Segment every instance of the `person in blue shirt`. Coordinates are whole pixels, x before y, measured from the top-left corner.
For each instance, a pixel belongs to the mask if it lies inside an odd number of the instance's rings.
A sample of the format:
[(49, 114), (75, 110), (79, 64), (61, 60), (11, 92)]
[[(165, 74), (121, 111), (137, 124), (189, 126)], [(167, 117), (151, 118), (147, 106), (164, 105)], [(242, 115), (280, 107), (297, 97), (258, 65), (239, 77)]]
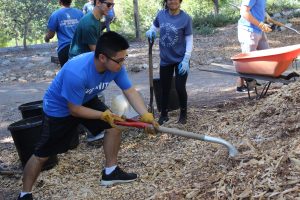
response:
[(180, 115), (177, 123), (185, 124), (187, 121), (187, 100), (186, 83), (189, 71), (190, 59), (193, 46), (192, 21), (191, 17), (186, 13), (180, 9), (180, 7), (182, 0), (164, 0), (163, 5), (165, 9), (159, 11), (150, 29), (146, 32), (146, 36), (152, 41), (156, 38), (156, 31), (160, 30), (159, 49), (160, 47), (160, 81), (162, 90), (161, 101), (161, 114), (158, 121), (160, 125), (169, 120), (167, 106), (168, 106), (169, 96), (173, 75), (175, 70), (175, 84), (179, 99), (180, 107)]
[(23, 188), (21, 193), (19, 199), (25, 198), (29, 196), (32, 198), (31, 190), (40, 172), (43, 165), (51, 155), (55, 155), (68, 151), (70, 140), (76, 132), (72, 130), (80, 123), (93, 125), (95, 130), (106, 130), (104, 138), (103, 146), (105, 157), (105, 167), (102, 173), (101, 185), (109, 185), (117, 183), (124, 183), (133, 181), (137, 179), (137, 174), (124, 172), (121, 168), (117, 166), (117, 157), (121, 142), (121, 130), (117, 128), (114, 122), (115, 120), (122, 121), (124, 120), (110, 111), (107, 106), (98, 99), (97, 94), (103, 92), (113, 80), (123, 92), (131, 106), (141, 115), (140, 121), (150, 123), (156, 127), (159, 127), (152, 114), (148, 112), (143, 100), (132, 84), (128, 77), (124, 63), (129, 45), (126, 39), (117, 33), (111, 31), (105, 33), (98, 39), (95, 52), (90, 52), (82, 54), (68, 61), (53, 80), (46, 92), (43, 99), (43, 120), (41, 137), (37, 143), (34, 153), (28, 161), (24, 169), (23, 180)]
[(83, 13), (78, 9), (69, 7), (71, 6), (72, 0), (59, 0), (59, 3), (62, 7), (51, 14), (50, 19), (49, 17), (47, 28), (48, 28), (48, 32), (46, 33), (44, 38), (45, 42), (49, 42), (55, 35), (56, 32), (57, 34), (58, 42), (58, 46), (57, 51), (59, 60), (61, 67), (68, 61), (68, 56), (70, 45), (72, 39), (77, 26), (79, 22), (83, 15)]
[[(242, 52), (245, 53), (258, 50), (268, 49), (269, 47), (266, 35), (265, 33), (271, 32), (272, 30), (270, 26), (264, 23), (265, 16), (266, 10), (266, 0), (243, 0), (241, 4), (240, 11), (241, 17), (238, 23), (238, 39), (240, 43)], [(248, 92), (247, 87), (244, 82), (246, 82), (242, 78), (238, 78), (236, 92)]]
[(94, 0), (88, 0), (88, 2), (84, 4), (83, 9), (83, 13), (86, 14), (93, 11), (94, 5)]
[(107, 31), (110, 31), (110, 25), (114, 19), (115, 17), (115, 13), (113, 8), (109, 10), (108, 15), (105, 16), (105, 27)]

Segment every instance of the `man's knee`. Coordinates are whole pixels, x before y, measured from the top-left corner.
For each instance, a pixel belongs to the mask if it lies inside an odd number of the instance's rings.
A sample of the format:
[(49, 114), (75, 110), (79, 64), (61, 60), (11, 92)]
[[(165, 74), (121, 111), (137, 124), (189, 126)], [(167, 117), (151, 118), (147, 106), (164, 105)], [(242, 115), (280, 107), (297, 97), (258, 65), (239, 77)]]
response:
[(105, 134), (116, 135), (114, 136), (119, 136), (123, 133), (122, 132), (120, 129), (116, 128), (109, 128), (111, 129), (106, 129), (106, 130)]
[(37, 162), (41, 164), (43, 164), (50, 158), (48, 157), (41, 157), (34, 155), (33, 154), (33, 159)]

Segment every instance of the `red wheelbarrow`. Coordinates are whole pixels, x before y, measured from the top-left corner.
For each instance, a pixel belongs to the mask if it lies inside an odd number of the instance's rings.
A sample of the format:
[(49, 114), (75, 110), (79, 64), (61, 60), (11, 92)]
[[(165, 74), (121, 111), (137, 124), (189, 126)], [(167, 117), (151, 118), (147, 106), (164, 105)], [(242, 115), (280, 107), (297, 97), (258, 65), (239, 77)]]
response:
[(159, 132), (169, 133), (170, 134), (199, 140), (204, 141), (216, 143), (223, 145), (228, 149), (229, 155), (231, 157), (235, 157), (238, 153), (237, 149), (231, 144), (225, 140), (220, 138), (203, 135), (181, 130), (159, 126), (158, 128), (154, 128), (152, 124), (150, 124), (138, 121), (131, 119), (125, 119), (127, 120), (122, 122), (120, 121), (115, 121), (115, 124), (121, 126), (129, 127), (133, 127), (143, 129), (147, 128), (154, 129)]
[(252, 74), (273, 77), (279, 77), (282, 73), (286, 71), (289, 66), (293, 61), (300, 53), (300, 43), (299, 45), (295, 45), (277, 48), (268, 49), (264, 50), (254, 51), (248, 53), (244, 53), (238, 54), (230, 58), (233, 60), (237, 72), (244, 74)]
[[(230, 58), (233, 60), (236, 72), (231, 71), (219, 70), (203, 69), (199, 69), (200, 71), (204, 71), (222, 74), (236, 76), (243, 78), (246, 82), (248, 90), (248, 96), (250, 99), (250, 94), (249, 89), (255, 88), (256, 96), (256, 100), (266, 95), (271, 83), (276, 82), (288, 84), (292, 81), (294, 81), (296, 77), (299, 77), (299, 74), (295, 72), (292, 72), (288, 74), (282, 74), (287, 70), (289, 66), (297, 57), (300, 53), (300, 44), (295, 45), (283, 47), (249, 52), (250, 53), (241, 53), (236, 55)], [(262, 80), (268, 82), (264, 86), (260, 94), (257, 93), (256, 85), (252, 86), (250, 83), (254, 80)]]

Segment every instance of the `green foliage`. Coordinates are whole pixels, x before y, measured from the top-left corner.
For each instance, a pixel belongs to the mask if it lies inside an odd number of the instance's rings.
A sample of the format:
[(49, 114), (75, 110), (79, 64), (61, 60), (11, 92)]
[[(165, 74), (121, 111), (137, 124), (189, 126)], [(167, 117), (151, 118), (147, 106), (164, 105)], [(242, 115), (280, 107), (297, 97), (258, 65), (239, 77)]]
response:
[[(52, 13), (60, 7), (57, 0), (0, 0), (0, 30), (0, 47), (13, 44), (20, 43), (21, 38), (30, 43), (43, 42), (43, 37), (46, 30), (47, 21)], [(198, 33), (208, 35), (214, 33), (216, 27), (224, 26), (230, 23), (236, 23), (240, 16), (238, 10), (230, 5), (229, 2), (239, 5), (242, 0), (219, 0), (219, 14), (215, 16), (214, 9), (214, 4), (213, 0), (182, 0), (181, 8), (185, 11), (192, 17), (194, 30)], [(111, 25), (111, 29), (124, 35), (129, 39), (133, 39), (135, 35), (133, 0), (115, 0), (116, 5), (115, 6), (116, 20)], [(154, 1), (144, 0), (138, 0), (139, 7), (140, 27), (143, 38), (145, 32), (152, 24), (157, 12), (162, 8), (161, 0)], [(287, 9), (291, 9), (300, 8), (300, 0), (267, 0), (268, 5), (267, 8), (269, 13), (281, 12)], [(73, 0), (72, 6), (81, 10), (87, 0)]]
[(194, 12), (193, 19), (193, 26), (197, 33), (204, 35), (209, 35), (214, 33), (216, 27), (220, 27), (225, 26), (228, 24), (236, 23), (238, 20), (240, 16), (238, 10), (237, 10), (229, 5), (224, 3), (224, 2), (219, 4), (219, 14), (217, 15), (216, 16), (213, 12), (213, 4), (208, 2), (206, 3), (208, 4), (201, 4), (206, 6), (201, 9), (197, 10), (197, 12)]
[(11, 36), (10, 40), (11, 39), (16, 38), (23, 38), (23, 44), (25, 48), (28, 40), (34, 40), (38, 38), (39, 34), (44, 28), (43, 24), (45, 23), (45, 15), (50, 12), (48, 5), (48, 0), (41, 0), (37, 1), (33, 0), (12, 0), (8, 1), (4, 0), (1, 0), (1, 10), (6, 11), (2, 13), (4, 17), (1, 21), (1, 26), (9, 25), (4, 31), (7, 36)]
[(77, 8), (81, 10), (82, 10), (82, 9), (84, 5), (84, 4), (88, 2), (87, 0), (73, 0), (72, 2), (72, 6)]
[(281, 12), (285, 10), (300, 8), (300, 1), (298, 0), (271, 0), (267, 1), (267, 12), (270, 13), (274, 13)]

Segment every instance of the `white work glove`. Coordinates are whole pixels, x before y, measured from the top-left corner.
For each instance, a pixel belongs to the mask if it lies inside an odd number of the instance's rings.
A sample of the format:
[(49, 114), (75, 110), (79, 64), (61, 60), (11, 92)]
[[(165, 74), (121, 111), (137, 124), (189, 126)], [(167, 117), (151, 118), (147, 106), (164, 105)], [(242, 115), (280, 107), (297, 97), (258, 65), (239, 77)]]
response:
[(185, 73), (189, 73), (189, 66), (190, 68), (189, 63), (191, 55), (186, 53), (182, 61), (178, 66), (179, 73), (180, 75), (184, 75)]
[(265, 22), (260, 22), (258, 26), (262, 31), (267, 33), (272, 31), (271, 27), (267, 24), (263, 23)]
[(151, 41), (149, 42), (153, 43), (156, 37), (156, 32), (150, 29), (146, 32), (146, 37)]

